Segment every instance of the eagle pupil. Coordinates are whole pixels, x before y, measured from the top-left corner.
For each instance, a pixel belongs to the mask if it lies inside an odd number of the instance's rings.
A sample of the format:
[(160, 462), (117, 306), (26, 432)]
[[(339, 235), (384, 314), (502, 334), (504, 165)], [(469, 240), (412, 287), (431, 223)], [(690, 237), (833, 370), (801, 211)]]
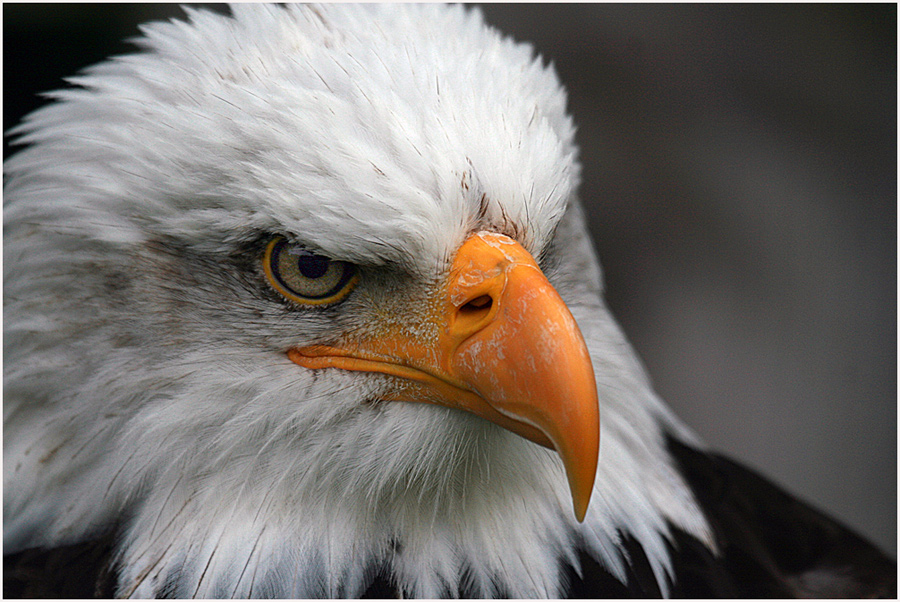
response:
[(327, 271), (330, 261), (327, 257), (310, 254), (298, 257), (297, 264), (298, 269), (301, 275), (310, 279), (316, 279), (322, 277)]

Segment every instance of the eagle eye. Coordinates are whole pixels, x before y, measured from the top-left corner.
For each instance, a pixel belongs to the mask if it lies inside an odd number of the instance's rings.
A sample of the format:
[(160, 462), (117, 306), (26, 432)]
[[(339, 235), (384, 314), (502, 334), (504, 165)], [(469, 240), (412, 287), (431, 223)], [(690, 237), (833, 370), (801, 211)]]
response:
[(277, 236), (271, 240), (267, 246), (263, 259), (263, 269), (268, 282), (276, 291), (289, 300), (304, 305), (323, 305), (336, 303), (342, 300), (352, 291), (358, 280), (356, 268), (350, 263), (332, 260), (327, 257), (310, 252), (299, 245), (290, 243), (287, 239)]

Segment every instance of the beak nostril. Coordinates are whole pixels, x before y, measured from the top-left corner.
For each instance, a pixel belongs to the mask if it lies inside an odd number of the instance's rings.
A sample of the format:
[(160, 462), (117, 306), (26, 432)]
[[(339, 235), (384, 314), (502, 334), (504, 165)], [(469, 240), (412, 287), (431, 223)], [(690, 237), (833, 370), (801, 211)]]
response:
[(482, 295), (473, 299), (464, 305), (460, 307), (459, 311), (465, 313), (474, 313), (488, 310), (491, 308), (493, 301), (490, 295)]

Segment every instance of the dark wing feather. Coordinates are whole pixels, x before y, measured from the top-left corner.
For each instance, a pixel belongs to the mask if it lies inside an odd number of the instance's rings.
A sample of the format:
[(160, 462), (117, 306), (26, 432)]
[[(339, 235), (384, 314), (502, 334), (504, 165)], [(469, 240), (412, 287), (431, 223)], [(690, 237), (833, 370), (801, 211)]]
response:
[(675, 596), (696, 597), (731, 595), (745, 597), (880, 597), (897, 598), (897, 564), (867, 541), (836, 521), (797, 499), (751, 470), (723, 457), (702, 452), (670, 438), (670, 448), (713, 528), (721, 553), (718, 559), (703, 553), (699, 542), (682, 533), (675, 534), (675, 569), (677, 577), (674, 590)]
[(113, 536), (108, 536), (97, 540), (49, 549), (34, 548), (4, 556), (3, 599), (22, 598), (112, 598), (115, 594), (115, 574), (110, 565), (113, 549)]

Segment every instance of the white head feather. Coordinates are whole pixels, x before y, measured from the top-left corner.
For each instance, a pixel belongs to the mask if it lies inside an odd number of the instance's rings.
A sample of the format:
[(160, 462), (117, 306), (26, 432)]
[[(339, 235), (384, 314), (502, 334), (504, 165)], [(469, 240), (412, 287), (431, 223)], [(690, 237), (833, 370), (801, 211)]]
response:
[[(73, 542), (119, 528), (120, 595), (351, 596), (362, 593), (373, 570), (388, 567), (408, 595), (558, 596), (562, 591), (560, 568), (578, 543), (616, 576), (625, 575), (620, 536), (626, 533), (640, 542), (663, 589), (669, 564), (665, 539), (669, 523), (709, 542), (708, 527), (665, 451), (664, 431), (691, 438), (655, 397), (636, 358), (601, 301), (601, 277), (575, 196), (579, 170), (564, 90), (529, 47), (507, 40), (483, 24), (479, 12), (439, 5), (295, 6), (235, 5), (232, 18), (189, 10), (190, 21), (146, 25), (141, 52), (95, 66), (19, 127), (20, 141), (32, 144), (6, 162), (4, 488), (5, 551)], [(601, 458), (593, 498), (584, 524), (575, 521), (561, 464), (555, 454), (474, 416), (430, 405), (377, 402), (381, 378), (336, 370), (314, 373), (289, 362), (283, 351), (363, 322), (377, 303), (410, 310), (422, 287), (443, 274), (450, 256), (474, 227), (509, 233), (536, 257), (578, 321), (592, 355), (601, 403)], [(377, 274), (336, 311), (289, 311), (266, 291), (249, 249), (265, 233), (279, 233)]]

